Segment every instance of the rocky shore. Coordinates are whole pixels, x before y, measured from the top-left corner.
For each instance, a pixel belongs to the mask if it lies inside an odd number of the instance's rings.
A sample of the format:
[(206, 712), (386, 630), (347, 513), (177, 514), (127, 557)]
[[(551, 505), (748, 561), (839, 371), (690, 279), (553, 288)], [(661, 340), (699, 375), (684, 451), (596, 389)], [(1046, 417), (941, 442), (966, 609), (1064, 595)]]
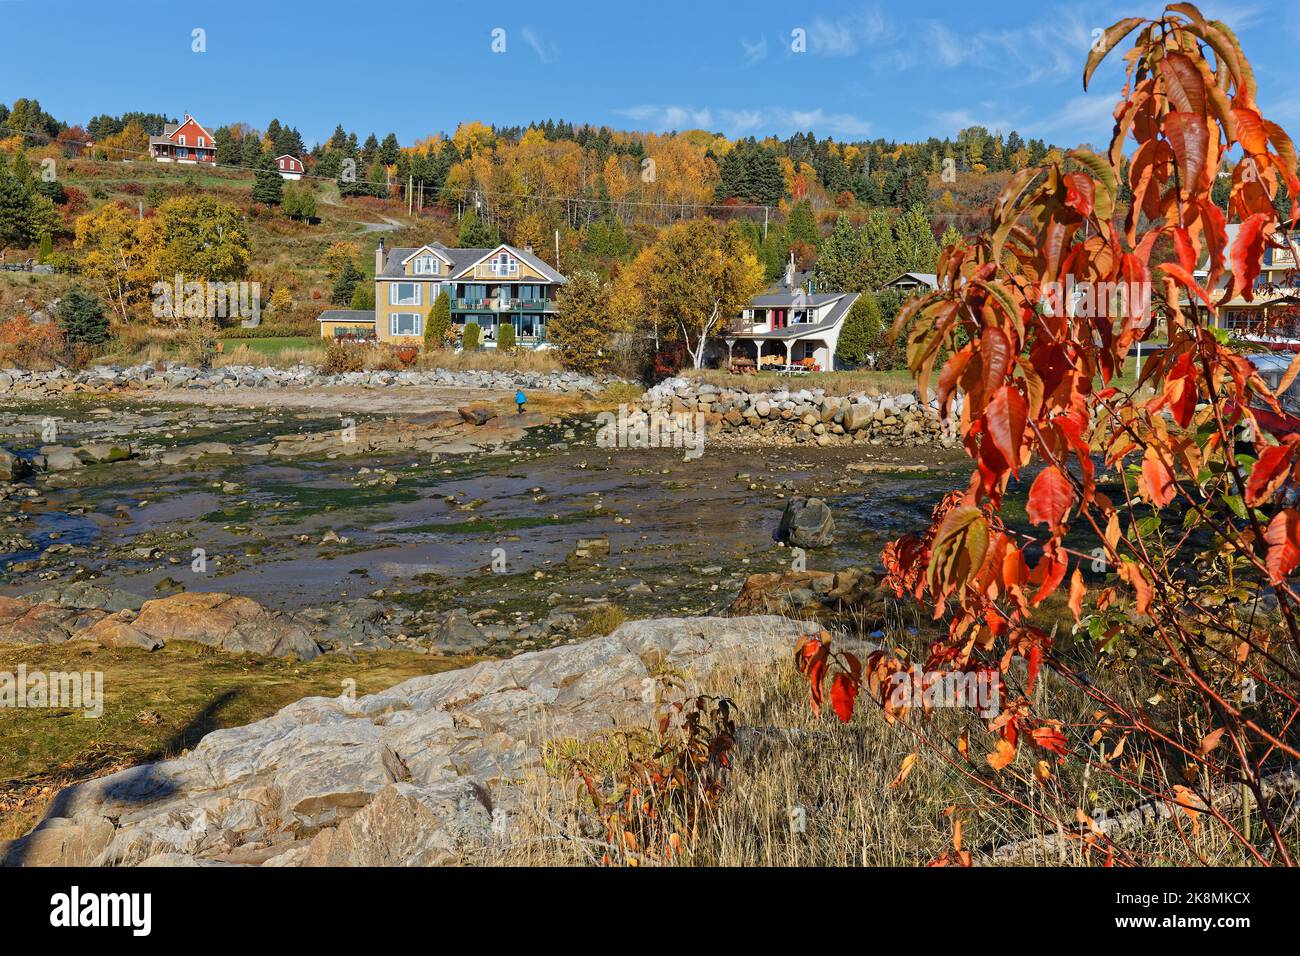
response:
[(865, 391), (843, 396), (828, 395), (823, 388), (805, 389), (791, 387), (766, 392), (727, 388), (679, 376), (667, 379), (647, 391), (641, 400), (633, 405), (633, 414), (649, 417), (689, 413), (703, 413), (712, 440), (731, 445), (774, 446), (804, 445), (829, 446), (866, 445), (906, 446), (933, 445), (952, 446), (955, 439), (940, 421), (935, 400), (921, 402), (914, 393), (882, 394)]
[(168, 362), (161, 366), (145, 364), (133, 366), (98, 365), (76, 371), (65, 368), (42, 371), (0, 368), (0, 394), (24, 398), (43, 398), (71, 393), (125, 390), (173, 390), (180, 389), (226, 391), (238, 389), (313, 388), (340, 386), (429, 386), (507, 390), (519, 389), (562, 393), (601, 389), (614, 380), (608, 377), (594, 377), (568, 371), (555, 372), (451, 370), (360, 371), (326, 375), (319, 367), (301, 364), (285, 368), (231, 365), (207, 370)]
[(626, 623), (606, 637), (411, 680), (361, 699), (306, 697), (264, 721), (208, 734), (193, 750), (173, 760), (136, 767), (67, 788), (54, 798), (47, 816), (30, 835), (0, 846), (0, 865), (431, 865), (473, 861), (473, 851), (492, 841), (509, 841), (519, 829), (515, 817), (534, 797), (526, 782), (546, 779), (542, 746), (551, 740), (584, 739), (618, 726), (646, 726), (655, 714), (654, 674), (666, 671), (685, 675), (689, 694), (714, 674), (784, 661), (803, 635), (817, 632), (817, 625), (770, 616), (644, 620)]

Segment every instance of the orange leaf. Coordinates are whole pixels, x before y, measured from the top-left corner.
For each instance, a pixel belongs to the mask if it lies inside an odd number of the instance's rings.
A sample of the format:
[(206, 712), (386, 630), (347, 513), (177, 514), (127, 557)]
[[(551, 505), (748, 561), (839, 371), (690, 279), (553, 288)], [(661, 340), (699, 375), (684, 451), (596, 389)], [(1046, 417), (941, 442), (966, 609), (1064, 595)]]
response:
[(1001, 770), (1011, 763), (1015, 757), (1017, 749), (1005, 739), (999, 739), (994, 752), (987, 755), (987, 759), (991, 767), (995, 770)]
[(896, 788), (902, 784), (910, 774), (917, 759), (917, 753), (910, 753), (903, 760), (898, 774), (889, 785), (890, 788)]
[(1166, 505), (1174, 498), (1176, 489), (1173, 474), (1153, 445), (1149, 445), (1144, 454), (1139, 489), (1145, 499), (1157, 509)]
[(1265, 532), (1265, 541), (1269, 546), (1266, 558), (1266, 563), (1272, 585), (1279, 584), (1300, 562), (1300, 513), (1288, 507), (1275, 515)]
[(1072, 613), (1077, 622), (1082, 616), (1082, 603), (1087, 591), (1081, 571), (1076, 567), (1071, 578), (1068, 606)]
[(1200, 742), (1199, 746), (1199, 750), (1202, 755), (1208, 754), (1219, 746), (1222, 737), (1226, 728), (1219, 728), (1205, 735)]

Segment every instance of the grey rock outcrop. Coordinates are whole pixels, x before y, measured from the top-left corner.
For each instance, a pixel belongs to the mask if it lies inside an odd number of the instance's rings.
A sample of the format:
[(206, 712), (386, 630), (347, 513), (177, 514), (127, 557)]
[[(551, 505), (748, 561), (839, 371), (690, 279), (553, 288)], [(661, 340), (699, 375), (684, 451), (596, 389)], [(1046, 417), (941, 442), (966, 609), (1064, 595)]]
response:
[(417, 865), (459, 861), (484, 840), (511, 838), (510, 815), (535, 797), (520, 783), (530, 774), (543, 774), (542, 745), (549, 740), (587, 737), (617, 726), (647, 726), (655, 707), (645, 699), (644, 681), (667, 666), (696, 684), (722, 668), (762, 666), (785, 660), (801, 635), (816, 632), (817, 625), (760, 615), (756, 617), (666, 619), (628, 622), (606, 637), (411, 680), (361, 699), (308, 697), (255, 724), (209, 733), (192, 751), (176, 759), (129, 769), (67, 788), (53, 799), (56, 812), (25, 837), (0, 846), (0, 862), (10, 865), (177, 863), (185, 861), (274, 865), (344, 864)]

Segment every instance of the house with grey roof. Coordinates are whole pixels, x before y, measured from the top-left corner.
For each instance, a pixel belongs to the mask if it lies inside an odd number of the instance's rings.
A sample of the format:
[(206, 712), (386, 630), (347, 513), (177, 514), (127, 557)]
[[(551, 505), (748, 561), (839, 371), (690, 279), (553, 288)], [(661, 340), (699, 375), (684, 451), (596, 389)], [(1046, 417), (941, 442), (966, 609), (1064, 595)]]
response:
[(373, 313), (359, 313), (354, 310), (329, 310), (319, 317), (322, 337), (331, 338), (357, 334), (359, 325), (370, 329), (368, 336), (384, 342), (415, 344), (421, 343), (428, 315), (439, 293), (448, 293), (453, 324), (463, 329), (472, 323), (480, 328), (480, 339), (485, 347), (495, 348), (506, 325), (513, 327), (517, 345), (530, 348), (547, 348), (546, 325), (556, 314), (556, 293), (566, 278), (532, 252), (503, 243), (493, 248), (461, 249), (432, 243), (419, 247), (386, 249), (382, 238), (376, 251), (375, 306)]
[(815, 366), (817, 370), (828, 371), (834, 369), (834, 358), (845, 319), (860, 294), (845, 292), (806, 293), (801, 288), (788, 292), (766, 293), (753, 298), (748, 306), (720, 338), (727, 348), (727, 367), (731, 367), (738, 358), (753, 362), (758, 369), (775, 365), (787, 368)]

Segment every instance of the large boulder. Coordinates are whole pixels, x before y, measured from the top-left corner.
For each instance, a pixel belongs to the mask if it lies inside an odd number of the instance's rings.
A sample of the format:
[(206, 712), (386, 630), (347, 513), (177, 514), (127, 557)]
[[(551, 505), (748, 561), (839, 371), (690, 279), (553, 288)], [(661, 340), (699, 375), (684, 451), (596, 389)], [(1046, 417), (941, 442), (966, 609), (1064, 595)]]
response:
[(194, 641), (232, 652), (247, 652), (279, 657), (297, 656), (301, 660), (310, 660), (319, 655), (320, 649), (305, 624), (293, 615), (268, 609), (252, 599), (216, 592), (185, 592), (144, 602), (138, 614), (125, 610), (105, 618), (89, 630), (84, 636), (110, 646), (155, 646), (170, 640)]
[(27, 476), (31, 471), (31, 466), (26, 460), (0, 447), (0, 480), (9, 481), (17, 481)]
[(777, 539), (795, 547), (814, 548), (831, 546), (834, 540), (834, 521), (830, 509), (820, 498), (793, 499), (786, 505), (777, 532)]

